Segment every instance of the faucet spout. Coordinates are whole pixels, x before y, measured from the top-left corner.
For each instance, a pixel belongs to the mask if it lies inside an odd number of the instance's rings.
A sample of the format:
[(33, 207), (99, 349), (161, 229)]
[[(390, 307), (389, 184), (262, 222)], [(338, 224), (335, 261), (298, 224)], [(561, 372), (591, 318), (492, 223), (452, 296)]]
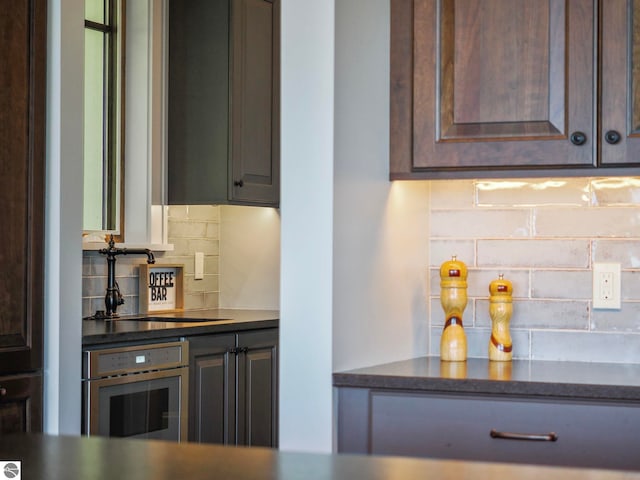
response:
[[(150, 249), (144, 248), (129, 249), (125, 248), (119, 248), (115, 247), (115, 242), (112, 234), (108, 243), (108, 248), (99, 249), (100, 254), (106, 255), (107, 265), (107, 285), (105, 299), (105, 314), (100, 317), (110, 319), (118, 317), (117, 306), (124, 304), (124, 299), (119, 289), (119, 287), (115, 279), (115, 264), (117, 255), (147, 255), (147, 264), (155, 264), (155, 259), (154, 254)], [(99, 316), (96, 313), (96, 318)]]

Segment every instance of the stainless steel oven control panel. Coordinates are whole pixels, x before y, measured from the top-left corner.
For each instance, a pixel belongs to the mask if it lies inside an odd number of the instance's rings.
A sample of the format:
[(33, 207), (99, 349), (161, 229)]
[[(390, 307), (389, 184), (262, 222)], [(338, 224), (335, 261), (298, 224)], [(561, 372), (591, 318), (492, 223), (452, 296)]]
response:
[(83, 376), (86, 380), (141, 372), (174, 368), (188, 365), (188, 342), (184, 341), (110, 348), (84, 351), (85, 359)]

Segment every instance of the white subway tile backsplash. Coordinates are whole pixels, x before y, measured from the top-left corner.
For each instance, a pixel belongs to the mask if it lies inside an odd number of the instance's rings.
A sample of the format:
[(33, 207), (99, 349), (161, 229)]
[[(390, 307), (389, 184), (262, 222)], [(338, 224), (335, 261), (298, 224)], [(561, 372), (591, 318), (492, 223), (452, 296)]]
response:
[(474, 205), (474, 195), (475, 195), (473, 183), (465, 180), (444, 180), (440, 181), (432, 181), (430, 193), (430, 209), (457, 209), (472, 208)]
[(471, 266), (475, 265), (475, 242), (473, 239), (469, 240), (445, 239), (431, 239), (429, 248), (430, 260), (430, 266), (439, 268), (442, 263), (446, 261), (451, 260), (452, 256), (456, 256), (459, 260), (464, 261), (467, 266)]
[(640, 233), (637, 238), (630, 240), (625, 239), (619, 240), (598, 239), (593, 242), (593, 262), (613, 263), (620, 263), (622, 268), (640, 268)]
[(622, 302), (622, 307), (619, 311), (609, 310), (593, 310), (591, 317), (591, 324), (590, 326), (592, 331), (609, 332), (621, 332), (640, 333), (640, 302)]
[(536, 236), (547, 237), (636, 237), (640, 235), (640, 208), (624, 207), (613, 207), (605, 208), (601, 207), (587, 208), (549, 208), (545, 207), (535, 209), (534, 231)]
[(565, 205), (588, 206), (590, 202), (589, 191), (589, 181), (584, 179), (560, 178), (556, 179), (522, 180), (476, 181), (475, 186), (478, 206), (528, 206), (551, 205)]
[(177, 220), (170, 219), (168, 222), (168, 228), (170, 229), (172, 238), (200, 238), (207, 237), (207, 232), (208, 222), (201, 221)]
[(534, 270), (531, 275), (532, 283), (532, 287), (531, 294), (532, 298), (565, 299), (586, 299), (588, 300), (592, 298), (592, 272), (589, 270)]
[(430, 219), (431, 237), (448, 237), (460, 239), (482, 237), (494, 238), (513, 237), (527, 237), (531, 235), (531, 216), (529, 211), (525, 209), (472, 209), (468, 210), (432, 210)]
[(188, 205), (187, 208), (187, 215), (189, 219), (194, 221), (199, 220), (212, 221), (210, 222), (219, 223), (220, 219), (220, 207), (216, 205)]
[(532, 330), (531, 335), (532, 354), (531, 359), (539, 360), (627, 363), (639, 363), (638, 354), (640, 350), (640, 335), (635, 335), (612, 333), (580, 332), (564, 332), (549, 330)]
[(577, 268), (587, 268), (590, 264), (590, 243), (586, 240), (574, 240), (570, 239), (554, 240), (520, 239), (522, 240), (477, 240), (477, 266), (482, 267), (492, 267), (507, 268), (522, 267), (539, 268), (543, 267), (552, 268), (572, 267)]
[(640, 205), (640, 179), (633, 177), (618, 177), (614, 178), (592, 179), (592, 204), (603, 206), (610, 205)]
[[(513, 312), (510, 323), (511, 328), (526, 329), (537, 329), (548, 328), (564, 330), (589, 330), (589, 302), (585, 301), (537, 300), (520, 301), (513, 300)], [(491, 326), (491, 321), (489, 313), (489, 300), (478, 300), (476, 304), (476, 326)]]
[[(433, 182), (430, 210), (430, 235), (429, 296), (431, 335), (430, 352), (437, 356), (444, 316), (440, 303), (439, 266), (454, 254), (468, 265), (468, 303), (463, 320), (470, 344), (470, 356), (487, 357), (486, 342), (490, 327), (488, 284), (501, 272), (514, 286), (511, 332), (514, 339), (514, 357), (548, 360), (602, 361), (640, 363), (640, 207), (640, 178), (627, 178), (524, 179), (514, 180), (437, 182)], [(592, 266), (594, 262), (620, 262), (622, 269), (622, 308), (618, 310), (592, 310)], [(475, 201), (468, 205), (470, 189)]]

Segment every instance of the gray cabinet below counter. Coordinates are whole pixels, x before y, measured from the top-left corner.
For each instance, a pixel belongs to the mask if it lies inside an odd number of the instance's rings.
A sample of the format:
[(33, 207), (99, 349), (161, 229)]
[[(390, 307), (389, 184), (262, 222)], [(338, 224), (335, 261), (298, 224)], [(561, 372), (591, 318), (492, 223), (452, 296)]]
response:
[(189, 337), (190, 365), (190, 401), (189, 440), (194, 442), (271, 447), (277, 447), (277, 387), (278, 329), (268, 329), (227, 334)]
[[(633, 470), (640, 470), (640, 457), (637, 453), (640, 442), (640, 389), (637, 384), (638, 366), (595, 364), (567, 364), (568, 371), (584, 371), (571, 382), (566, 384), (561, 362), (532, 362), (516, 361), (507, 379), (491, 378), (488, 360), (471, 359), (461, 375), (452, 377), (436, 357), (420, 359), (334, 374), (334, 383), (338, 392), (338, 452), (425, 457), (449, 459)], [(632, 379), (632, 384), (615, 385), (626, 376)], [(586, 381), (590, 368), (593, 374), (592, 383)], [(618, 370), (622, 374), (599, 377)]]

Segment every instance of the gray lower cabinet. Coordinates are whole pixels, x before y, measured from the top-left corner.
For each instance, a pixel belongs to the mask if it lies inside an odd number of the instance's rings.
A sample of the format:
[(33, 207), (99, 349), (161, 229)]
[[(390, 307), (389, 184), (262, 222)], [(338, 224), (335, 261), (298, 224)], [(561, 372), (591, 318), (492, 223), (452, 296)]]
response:
[(277, 390), (278, 330), (274, 328), (234, 333), (189, 337), (190, 369), (189, 442), (272, 447), (278, 446), (277, 414), (278, 410)]
[(491, 395), (443, 394), (359, 388), (338, 388), (338, 452), (343, 453), (359, 453), (427, 457), (479, 461), (489, 461), (599, 468), (640, 470), (640, 456), (637, 449), (640, 444), (640, 403), (623, 403), (604, 401), (495, 396)]

